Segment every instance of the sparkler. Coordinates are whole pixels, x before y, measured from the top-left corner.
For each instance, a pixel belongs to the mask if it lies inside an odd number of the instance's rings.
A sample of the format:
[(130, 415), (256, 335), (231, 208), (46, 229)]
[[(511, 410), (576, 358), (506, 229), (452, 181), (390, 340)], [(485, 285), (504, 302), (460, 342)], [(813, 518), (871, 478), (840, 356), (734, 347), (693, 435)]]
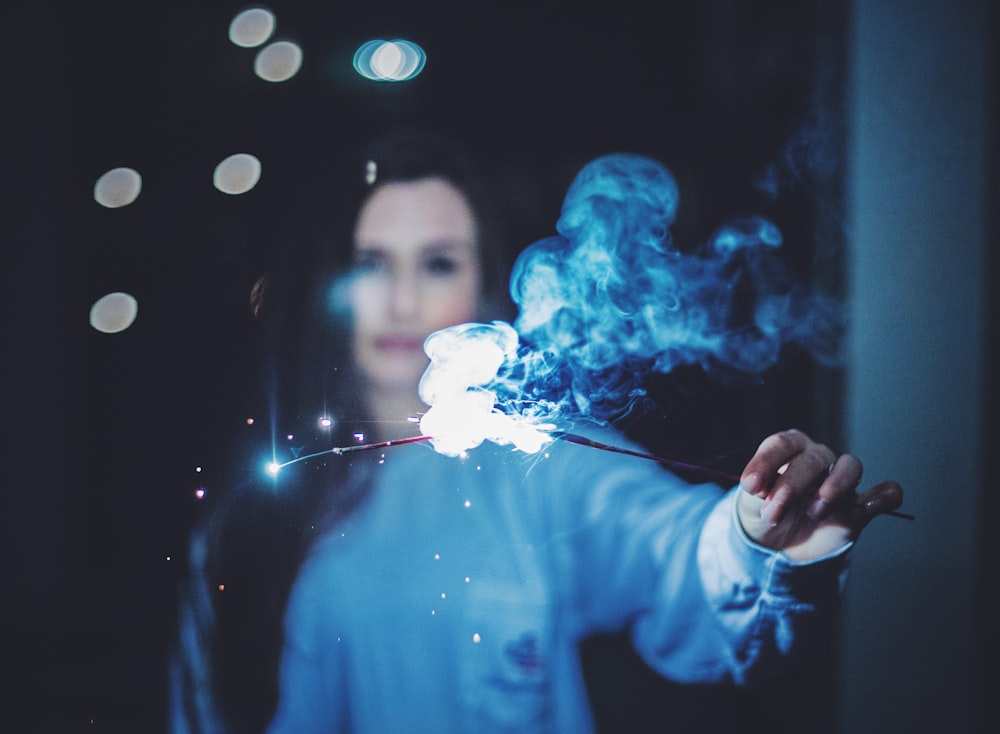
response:
[(419, 436), (396, 439), (375, 443), (370, 443), (339, 447), (335, 447), (325, 450), (297, 457), (289, 461), (280, 463), (275, 461), (270, 462), (266, 465), (266, 469), (272, 476), (276, 476), (281, 469), (299, 462), (325, 455), (341, 455), (361, 451), (368, 451), (419, 442), (431, 441), (433, 437), (428, 435)]
[[(561, 431), (555, 431), (550, 434), (553, 440), (560, 440), (598, 450), (621, 454), (654, 461), (663, 465), (737, 483), (741, 477), (737, 475), (698, 465), (665, 458), (654, 454), (642, 452), (596, 441), (582, 435)], [(330, 454), (338, 456), (354, 452), (378, 450), (408, 444), (432, 441), (434, 436), (428, 435), (416, 436), (379, 442), (337, 447), (300, 457), (281, 464), (274, 462), (268, 465), (268, 471), (275, 476), (283, 467), (318, 456)], [(911, 521), (916, 520), (914, 515), (898, 511), (890, 511), (882, 514)]]

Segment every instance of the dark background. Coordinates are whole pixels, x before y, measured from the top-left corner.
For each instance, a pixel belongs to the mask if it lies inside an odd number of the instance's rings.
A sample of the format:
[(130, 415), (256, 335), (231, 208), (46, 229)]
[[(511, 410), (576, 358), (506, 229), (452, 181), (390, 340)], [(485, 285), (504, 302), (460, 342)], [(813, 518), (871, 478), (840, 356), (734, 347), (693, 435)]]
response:
[[(269, 445), (271, 429), (260, 383), (262, 340), (249, 306), (250, 287), (296, 238), (318, 236), (327, 213), (316, 209), (333, 191), (347, 153), (383, 129), (408, 124), (434, 127), (459, 137), (493, 164), (512, 208), (515, 248), (551, 233), (563, 191), (579, 167), (596, 155), (624, 149), (657, 157), (674, 171), (682, 203), (674, 234), (679, 247), (694, 247), (728, 219), (752, 213), (771, 217), (785, 233), (787, 259), (807, 282), (843, 290), (844, 225), (842, 183), (847, 3), (785, 0), (595, 5), (517, 0), (504, 3), (272, 3), (279, 38), (294, 40), (305, 50), (302, 70), (287, 83), (269, 84), (252, 74), (253, 51), (228, 42), (227, 25), (243, 3), (184, 1), (164, 5), (102, 0), (90, 3), (21, 3), (5, 11), (8, 43), (2, 190), (5, 318), (3, 443), (7, 477), (3, 517), (3, 570), (11, 713), (23, 731), (157, 731), (163, 722), (166, 647), (187, 533), (198, 511), (195, 489), (222, 487), (239, 452)], [(764, 434), (794, 424), (836, 444), (841, 375), (800, 361), (768, 374), (762, 384), (724, 387), (684, 370), (652, 386), (667, 419), (639, 436), (653, 449), (736, 472)], [(599, 718), (613, 731), (674, 724), (676, 731), (714, 731), (753, 707), (767, 721), (766, 702), (753, 695), (675, 689), (650, 678), (615, 640), (598, 640), (587, 649)], [(351, 68), (352, 53), (366, 39), (408, 37), (427, 50), (427, 66), (417, 79), (399, 85), (364, 81)], [(229, 197), (211, 188), (213, 166), (234, 152), (252, 152), (264, 163), (261, 182), (245, 196)], [(131, 292), (139, 301), (139, 319), (120, 335), (100, 334), (86, 322), (91, 303), (113, 289)], [(97, 176), (116, 166), (132, 166), (144, 176), (141, 196), (128, 208), (104, 210), (91, 197)], [(827, 721), (829, 670), (807, 670), (783, 683), (793, 703)], [(770, 171), (782, 184), (776, 198), (756, 184)]]

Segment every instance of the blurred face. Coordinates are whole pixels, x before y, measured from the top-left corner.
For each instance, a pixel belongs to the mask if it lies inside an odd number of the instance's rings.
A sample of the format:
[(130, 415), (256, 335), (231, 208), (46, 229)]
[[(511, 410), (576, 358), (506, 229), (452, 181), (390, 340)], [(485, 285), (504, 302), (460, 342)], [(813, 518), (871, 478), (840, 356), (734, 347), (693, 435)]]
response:
[(414, 390), (428, 363), (423, 347), (424, 339), (435, 330), (475, 320), (480, 286), (480, 267), (475, 218), (462, 193), (441, 178), (428, 178), (412, 182), (384, 184), (375, 190), (361, 209), (354, 233), (355, 260), (358, 273), (351, 292), (354, 326), (354, 353), (358, 366), (373, 388)]

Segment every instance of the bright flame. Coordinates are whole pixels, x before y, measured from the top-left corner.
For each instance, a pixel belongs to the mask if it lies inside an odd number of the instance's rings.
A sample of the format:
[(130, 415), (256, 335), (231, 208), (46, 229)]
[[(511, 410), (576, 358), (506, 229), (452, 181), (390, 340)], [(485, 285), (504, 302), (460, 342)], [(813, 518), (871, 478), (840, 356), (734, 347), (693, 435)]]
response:
[(505, 411), (497, 407), (498, 393), (488, 387), (496, 384), (500, 373), (506, 368), (516, 366), (518, 341), (517, 334), (509, 324), (497, 321), (490, 324), (463, 324), (436, 332), (428, 337), (423, 348), (432, 362), (422, 377), (419, 387), (420, 398), (431, 407), (420, 420), (421, 433), (432, 437), (432, 443), (438, 452), (451, 456), (458, 456), (488, 440), (503, 445), (509, 444), (528, 453), (534, 453), (552, 440), (545, 431), (553, 430), (554, 426), (533, 421), (515, 411)]

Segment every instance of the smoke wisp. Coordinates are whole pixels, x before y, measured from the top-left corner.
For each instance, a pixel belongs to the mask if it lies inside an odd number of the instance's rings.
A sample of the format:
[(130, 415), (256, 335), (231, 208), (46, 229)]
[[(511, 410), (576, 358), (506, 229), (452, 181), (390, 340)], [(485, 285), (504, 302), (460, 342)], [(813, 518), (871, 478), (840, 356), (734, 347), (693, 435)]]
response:
[(670, 228), (676, 217), (679, 195), (674, 176), (660, 162), (635, 154), (611, 154), (592, 161), (581, 170), (566, 192), (555, 235), (533, 243), (520, 254), (511, 273), (510, 290), (519, 312), (515, 323), (465, 324), (429, 336), (425, 348), (432, 362), (420, 383), (421, 398), (431, 407), (421, 425), (440, 451), (455, 454), (486, 439), (538, 451), (546, 432), (563, 420), (584, 418), (603, 424), (624, 413), (645, 390), (644, 381), (650, 373), (666, 374), (678, 366), (696, 364), (711, 372), (760, 373), (777, 364), (787, 346), (804, 348), (823, 366), (839, 361), (844, 312), (837, 298), (810, 290), (797, 283), (778, 255), (783, 235), (772, 222), (756, 216), (724, 224), (696, 252), (683, 253), (673, 245)]

